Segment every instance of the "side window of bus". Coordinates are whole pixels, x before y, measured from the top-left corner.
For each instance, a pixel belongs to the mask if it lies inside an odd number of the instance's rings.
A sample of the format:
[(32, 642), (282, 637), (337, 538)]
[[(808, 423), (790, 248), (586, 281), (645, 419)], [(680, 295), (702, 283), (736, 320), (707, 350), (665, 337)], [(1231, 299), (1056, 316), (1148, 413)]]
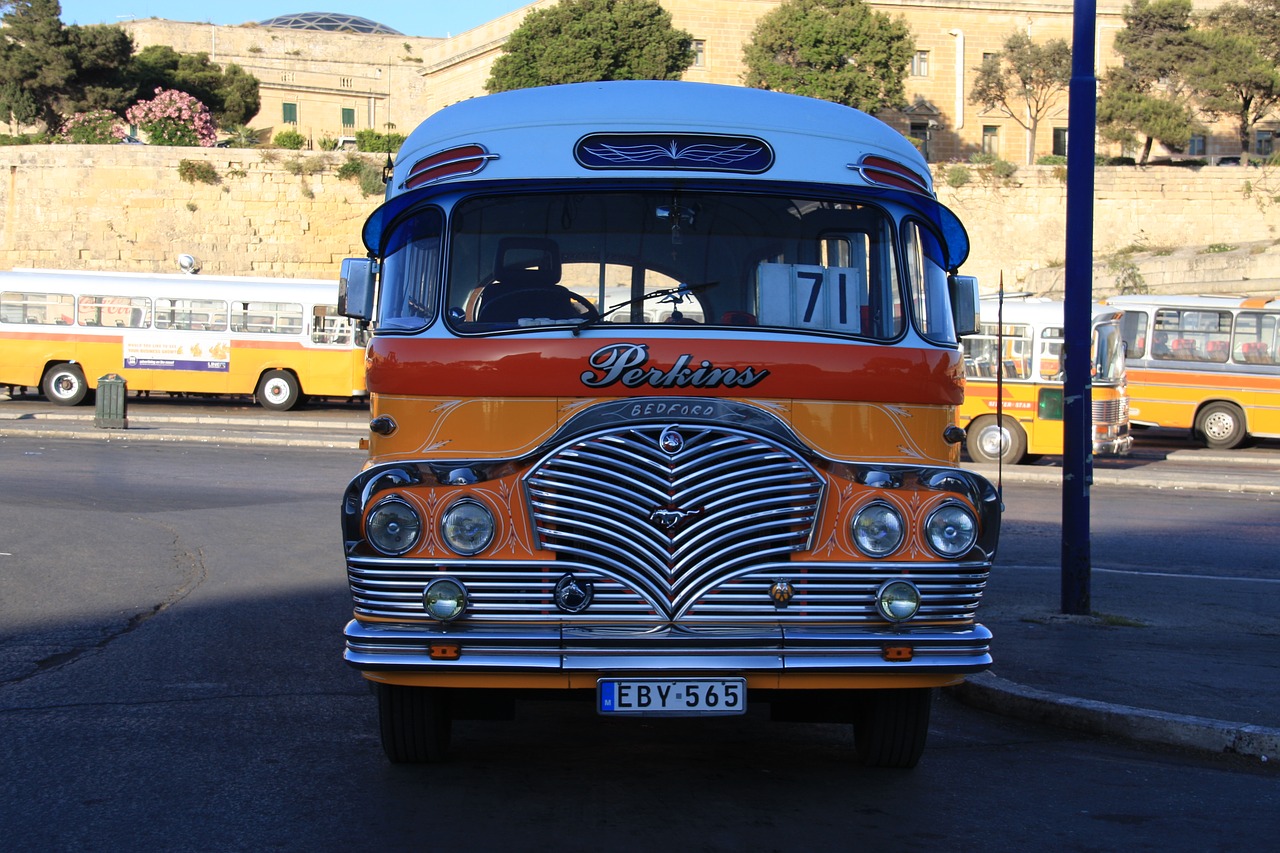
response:
[(1031, 359), (1031, 328), (1022, 324), (1005, 324), (1002, 335), (1000, 325), (993, 323), (981, 323), (978, 334), (961, 339), (966, 376), (971, 378), (994, 379), (1000, 371), (1006, 379), (1030, 379)]
[(346, 346), (352, 346), (354, 325), (351, 320), (338, 314), (336, 305), (315, 305), (312, 309), (311, 339), (313, 343), (325, 345)]
[(6, 291), (0, 294), (0, 322), (19, 324), (52, 325), (72, 325), (75, 321), (75, 306), (73, 297), (69, 294)]
[(1233, 357), (1236, 362), (1248, 364), (1280, 364), (1280, 353), (1276, 353), (1280, 340), (1278, 329), (1280, 325), (1280, 315), (1260, 312), (1240, 312), (1236, 318), (1236, 325), (1233, 338)]
[(937, 235), (918, 221), (910, 220), (903, 223), (903, 242), (906, 258), (906, 273), (913, 316), (919, 332), (928, 339), (940, 343), (957, 343), (949, 302), (947, 272), (945, 268), (945, 253)]
[(247, 302), (237, 301), (232, 303), (231, 322), (231, 330), (236, 332), (287, 335), (300, 335), (302, 331), (302, 305), (295, 303), (263, 302)]
[(1186, 361), (1223, 363), (1227, 361), (1230, 346), (1231, 312), (1200, 309), (1162, 309), (1156, 310), (1152, 336), (1152, 354), (1153, 358)]
[(381, 291), (377, 326), (378, 330), (413, 330), (425, 327), (435, 315), (440, 277), (442, 215), (436, 207), (414, 211), (411, 216), (393, 227), (385, 252), (381, 273)]
[(1121, 321), (1122, 333), (1126, 356), (1130, 358), (1140, 358), (1145, 357), (1147, 352), (1149, 315), (1144, 311), (1135, 311), (1125, 310)]
[(228, 327), (227, 312), (227, 304), (219, 300), (190, 299), (186, 298), (157, 298), (155, 302), (155, 328), (167, 330), (215, 331), (226, 331)]
[(148, 328), (151, 321), (151, 300), (145, 297), (111, 296), (86, 295), (78, 298), (78, 321), (80, 326), (97, 326), (113, 328)]

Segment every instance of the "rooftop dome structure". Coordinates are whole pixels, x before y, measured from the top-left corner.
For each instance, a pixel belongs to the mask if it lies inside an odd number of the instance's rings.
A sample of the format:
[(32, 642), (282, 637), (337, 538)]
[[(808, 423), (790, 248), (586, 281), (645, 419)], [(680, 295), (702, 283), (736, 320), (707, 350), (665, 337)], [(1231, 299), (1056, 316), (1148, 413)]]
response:
[(320, 12), (305, 12), (281, 15), (258, 22), (260, 26), (346, 33), (402, 35), (399, 31), (363, 17), (342, 13)]

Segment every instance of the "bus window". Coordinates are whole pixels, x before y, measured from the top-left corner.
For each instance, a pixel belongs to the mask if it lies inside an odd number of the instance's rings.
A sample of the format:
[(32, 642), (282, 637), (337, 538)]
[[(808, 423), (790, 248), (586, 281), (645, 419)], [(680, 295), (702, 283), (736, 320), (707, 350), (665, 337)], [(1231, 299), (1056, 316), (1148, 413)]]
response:
[(1233, 357), (1236, 362), (1252, 364), (1276, 364), (1277, 325), (1277, 314), (1255, 312), (1242, 312), (1237, 315), (1233, 343)]
[(391, 232), (381, 275), (383, 282), (378, 320), (378, 328), (385, 331), (422, 329), (436, 313), (436, 287), (440, 266), (440, 237), (442, 218), (437, 208), (417, 210), (410, 218), (396, 225)]
[(1146, 356), (1147, 350), (1147, 327), (1149, 318), (1147, 312), (1125, 310), (1121, 322), (1122, 334), (1127, 357), (1132, 358), (1141, 358)]
[(302, 305), (295, 303), (269, 302), (237, 302), (232, 303), (231, 330), (235, 332), (242, 332), (293, 335), (300, 335), (302, 331)]
[(45, 325), (73, 325), (75, 313), (73, 297), (69, 294), (8, 291), (0, 294), (0, 322)]
[(100, 326), (112, 328), (147, 328), (151, 321), (151, 301), (144, 297), (85, 295), (78, 298), (78, 321), (80, 326)]
[(160, 329), (205, 331), (226, 331), (228, 327), (226, 303), (220, 300), (211, 300), (180, 298), (159, 298), (155, 300), (156, 309), (155, 328)]
[(1172, 309), (1160, 308), (1155, 314), (1152, 350), (1153, 357), (1184, 361), (1226, 362), (1230, 345), (1231, 313), (1226, 311)]
[(947, 272), (944, 265), (944, 250), (936, 235), (915, 220), (903, 224), (907, 278), (915, 322), (921, 334), (933, 342), (955, 344), (956, 338), (952, 317), (947, 299)]

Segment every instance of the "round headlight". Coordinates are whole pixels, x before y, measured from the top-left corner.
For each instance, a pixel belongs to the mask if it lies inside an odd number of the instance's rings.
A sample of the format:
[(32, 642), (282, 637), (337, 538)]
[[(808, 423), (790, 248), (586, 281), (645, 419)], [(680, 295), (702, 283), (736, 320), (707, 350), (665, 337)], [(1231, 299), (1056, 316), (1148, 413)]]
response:
[(489, 545), (495, 533), (495, 519), (487, 507), (473, 500), (464, 499), (456, 502), (445, 511), (441, 519), (441, 533), (444, 540), (450, 548), (460, 555), (472, 555), (481, 551)]
[(422, 524), (419, 515), (408, 503), (398, 498), (390, 498), (380, 502), (370, 511), (366, 523), (366, 534), (371, 544), (379, 551), (388, 555), (400, 555), (411, 549), (417, 541), (421, 532)]
[(892, 580), (881, 585), (876, 595), (876, 606), (879, 613), (886, 619), (893, 622), (900, 622), (911, 618), (918, 612), (921, 601), (920, 593), (917, 587), (908, 581)]
[(887, 503), (875, 502), (861, 509), (855, 516), (851, 524), (852, 537), (857, 547), (868, 556), (875, 558), (885, 557), (897, 550), (904, 540), (905, 526), (902, 517), (898, 511)]
[(424, 607), (429, 616), (440, 621), (450, 621), (461, 615), (467, 607), (467, 596), (465, 588), (459, 581), (452, 578), (440, 578), (431, 582), (424, 591)]
[(975, 544), (977, 537), (977, 522), (971, 511), (960, 504), (947, 504), (934, 511), (927, 519), (925, 525), (926, 538), (930, 546), (936, 553), (945, 558), (958, 558), (967, 553)]

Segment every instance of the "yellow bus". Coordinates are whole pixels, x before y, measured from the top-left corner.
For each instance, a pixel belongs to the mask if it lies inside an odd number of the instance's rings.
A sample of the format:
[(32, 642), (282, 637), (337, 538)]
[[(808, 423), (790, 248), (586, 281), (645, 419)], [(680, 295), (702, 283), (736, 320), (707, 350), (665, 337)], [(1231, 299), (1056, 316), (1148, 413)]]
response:
[[(1044, 454), (1063, 453), (1063, 373), (1064, 305), (1061, 301), (1006, 296), (1002, 308), (998, 299), (982, 298), (980, 333), (964, 338), (966, 394), (958, 415), (967, 435), (966, 449), (973, 462), (1017, 464)], [(1132, 441), (1129, 428), (1125, 370), (1118, 309), (1095, 310), (1092, 319), (1092, 446), (1095, 455), (1123, 455), (1129, 451)]]
[(783, 718), (852, 723), (854, 758), (867, 765), (911, 767), (925, 745), (932, 691), (990, 666), (990, 632), (975, 619), (999, 537), (999, 499), (990, 481), (960, 466), (961, 336), (977, 329), (977, 282), (957, 274), (969, 248), (963, 225), (934, 195), (928, 164), (901, 134), (865, 113), (829, 102), (739, 87), (664, 81), (619, 81), (526, 89), (462, 101), (425, 119), (400, 150), (384, 202), (364, 224), (365, 257), (343, 261), (342, 307), (353, 316), (376, 323), (368, 354), (369, 457), (342, 498), (342, 530), (354, 613), (345, 630), (345, 659), (375, 685), (383, 749), (394, 762), (432, 762), (446, 754), (451, 718), (502, 715), (522, 696), (576, 697), (611, 717), (740, 714), (759, 703)]
[(332, 282), (220, 276), (31, 270), (0, 272), (0, 385), (39, 387), (50, 402), (70, 406), (81, 403), (105, 375), (120, 375), (131, 391), (254, 395), (261, 406), (275, 410), (289, 410), (311, 396), (348, 398), (365, 396), (362, 335), (352, 322), (336, 313), (337, 288)]
[(1130, 413), (1134, 424), (1189, 429), (1206, 447), (1227, 449), (1237, 447), (1250, 436), (1280, 438), (1280, 299), (1268, 297), (1210, 296), (1118, 296), (1107, 299), (1105, 304), (1124, 311), (1123, 327), (1129, 378)]

